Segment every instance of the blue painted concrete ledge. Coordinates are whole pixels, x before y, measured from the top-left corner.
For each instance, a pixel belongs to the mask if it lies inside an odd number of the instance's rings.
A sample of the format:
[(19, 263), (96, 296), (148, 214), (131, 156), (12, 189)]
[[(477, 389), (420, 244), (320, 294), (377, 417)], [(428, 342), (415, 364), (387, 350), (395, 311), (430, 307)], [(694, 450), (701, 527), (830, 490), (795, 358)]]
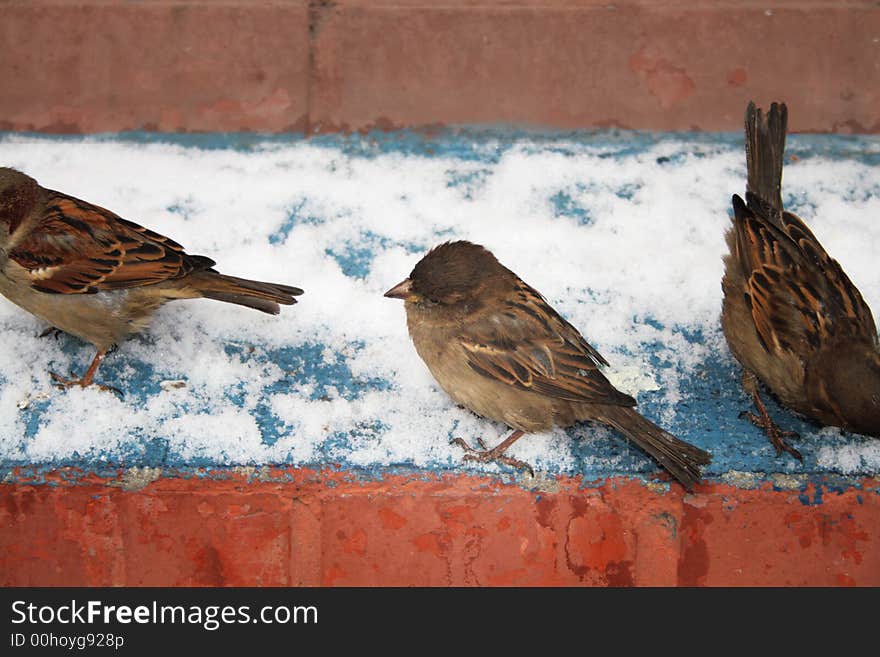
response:
[[(305, 287), (306, 295), (278, 318), (255, 318), (253, 332), (242, 333), (252, 316), (203, 301), (159, 313), (152, 329), (122, 345), (102, 366), (98, 379), (125, 391), (125, 400), (67, 399), (48, 384), (47, 371), (85, 368), (92, 348), (69, 336), (36, 342), (41, 324), (7, 302), (0, 309), (4, 364), (22, 352), (34, 365), (7, 364), (0, 373), (0, 479), (40, 482), (46, 472), (69, 466), (85, 474), (110, 474), (122, 468), (156, 468), (182, 476), (221, 476), (224, 469), (273, 465), (342, 469), (355, 478), (486, 471), (487, 467), (463, 463), (448, 442), (453, 435), (498, 441), (506, 430), (454, 407), (425, 372), (405, 334), (403, 309), (380, 297), (435, 243), (459, 237), (488, 242), (503, 261), (543, 292), (612, 361), (646, 373), (651, 381), (634, 384), (639, 410), (675, 434), (714, 453), (705, 477), (719, 481), (801, 487), (820, 480), (828, 487), (856, 485), (880, 472), (880, 441), (817, 426), (769, 400), (768, 409), (782, 427), (797, 431), (804, 462), (776, 455), (763, 434), (739, 413), (752, 408), (739, 383), (740, 368), (724, 345), (718, 324), (722, 239), (731, 194), (745, 186), (740, 134), (657, 134), (621, 131), (547, 133), (469, 128), (427, 135), (411, 132), (301, 138), (245, 134), (166, 135), (129, 133), (80, 138), (0, 133), (0, 164), (21, 167), (45, 184), (102, 204), (184, 243), (190, 252), (211, 255), (226, 272), (265, 278), (280, 275), (256, 262), (262, 247), (268, 260), (288, 266), (279, 279)], [(876, 311), (880, 300), (880, 280), (871, 261), (880, 245), (880, 137), (793, 135), (789, 141), (785, 188), (787, 206), (807, 218), (857, 282)], [(538, 438), (517, 454), (535, 464), (540, 476), (573, 475), (590, 482), (616, 476), (653, 477), (657, 466), (612, 431), (586, 424)], [(625, 223), (631, 215), (648, 227), (653, 203), (658, 235), (681, 230), (681, 240), (635, 242)], [(667, 304), (651, 289), (654, 265), (680, 283)], [(243, 217), (237, 205), (211, 229), (209, 219), (235, 203), (229, 181), (239, 179), (243, 190), (242, 207), (253, 207), (253, 216)], [(566, 245), (582, 241), (595, 250), (578, 261)], [(488, 465), (488, 471), (529, 485), (527, 477)], [(693, 279), (677, 275), (680, 260), (693, 260)], [(626, 258), (629, 275), (609, 273), (612, 262)], [(676, 220), (676, 194), (689, 216)], [(242, 223), (225, 237), (224, 221)], [(232, 373), (214, 381), (210, 368)], [(272, 321), (290, 323), (286, 335)], [(572, 273), (567, 258), (584, 268)], [(112, 421), (121, 428), (113, 441)]]

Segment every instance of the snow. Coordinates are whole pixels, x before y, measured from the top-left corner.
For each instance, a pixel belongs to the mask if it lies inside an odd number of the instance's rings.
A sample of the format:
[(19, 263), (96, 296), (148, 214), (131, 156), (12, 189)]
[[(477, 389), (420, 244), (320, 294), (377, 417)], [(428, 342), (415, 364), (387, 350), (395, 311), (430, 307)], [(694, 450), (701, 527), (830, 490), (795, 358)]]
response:
[[(539, 291), (612, 363), (611, 379), (639, 400), (641, 412), (717, 455), (709, 474), (728, 471), (878, 473), (880, 442), (812, 425), (771, 404), (777, 422), (800, 432), (806, 465), (776, 456), (764, 437), (737, 413), (750, 407), (737, 382), (739, 372), (719, 332), (721, 257), (732, 194), (743, 192), (745, 173), (741, 137), (725, 135), (574, 134), (549, 137), (503, 134), (445, 135), (432, 143), (404, 136), (402, 144), (358, 136), (309, 141), (276, 139), (206, 146), (130, 137), (66, 139), (10, 135), (0, 138), (0, 163), (26, 171), (44, 185), (96, 203), (183, 243), (189, 253), (210, 256), (226, 274), (301, 286), (306, 294), (276, 317), (204, 300), (171, 303), (159, 311), (150, 330), (122, 344), (103, 364), (96, 379), (124, 391), (124, 399), (95, 389), (60, 391), (51, 386), (49, 371), (83, 373), (94, 349), (69, 336), (38, 338), (45, 325), (3, 298), (0, 308), (0, 464), (192, 465), (328, 464), (369, 468), (398, 467), (497, 471), (496, 465), (462, 464), (450, 437), (498, 443), (508, 430), (456, 407), (436, 385), (408, 339), (402, 303), (381, 295), (405, 277), (427, 249), (443, 240), (463, 238), (482, 244)], [(876, 310), (880, 308), (880, 183), (880, 140), (797, 135), (791, 140), (798, 159), (786, 166), (783, 190), (788, 208), (801, 214)], [(653, 472), (655, 465), (610, 430), (582, 425), (522, 439), (509, 453), (545, 471), (589, 475)]]

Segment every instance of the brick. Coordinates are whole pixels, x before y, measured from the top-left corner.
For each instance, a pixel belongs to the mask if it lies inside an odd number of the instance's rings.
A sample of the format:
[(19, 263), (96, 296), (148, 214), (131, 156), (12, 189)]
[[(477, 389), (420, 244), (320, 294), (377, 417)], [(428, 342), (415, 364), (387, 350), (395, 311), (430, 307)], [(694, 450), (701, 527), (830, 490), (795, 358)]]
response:
[(490, 493), (486, 495), (468, 493), (413, 495), (363, 495), (325, 500), (323, 515), (323, 584), (364, 586), (379, 585), (404, 586), (417, 582), (421, 585), (440, 586), (517, 585), (559, 583), (554, 532), (535, 521), (535, 505), (531, 494), (515, 491), (511, 494)]
[(76, 488), (72, 495), (68, 489), (45, 486), (24, 485), (15, 488), (4, 485), (0, 500), (0, 586), (119, 586), (125, 583), (124, 553), (119, 511), (113, 499), (112, 488), (84, 486)]
[(174, 2), (118, 3), (87, 0), (66, 3), (38, 0), (26, 3), (4, 3), (0, 23), (0, 49), (3, 53), (2, 94), (0, 98), (0, 129), (76, 133), (143, 129), (161, 131), (279, 131), (303, 129), (308, 108), (308, 13), (306, 0), (251, 3)]
[(805, 501), (813, 497), (812, 492), (763, 490), (741, 491), (735, 496), (710, 496), (701, 500), (698, 506), (685, 505), (684, 540), (685, 546), (680, 564), (681, 583), (687, 585), (726, 586), (805, 586), (876, 585), (880, 579), (880, 556), (874, 547), (874, 529), (880, 521), (880, 509), (876, 492), (847, 491), (825, 493), (820, 504)]
[(869, 82), (880, 78), (880, 9), (872, 2), (832, 3), (788, 0), (768, 9), (764, 3), (656, 2), (448, 2), (436, 7), (402, 1), (379, 3), (343, 0), (332, 3), (314, 17), (310, 121), (313, 130), (356, 130), (444, 124), (496, 124), (537, 125), (564, 128), (621, 127), (657, 130), (741, 130), (744, 107), (751, 98), (763, 105), (779, 99), (789, 102), (793, 131), (880, 132), (880, 87)]
[(289, 556), (291, 548), (290, 504), (284, 497), (256, 492), (217, 490), (218, 486), (206, 486), (203, 492), (145, 492), (120, 494), (120, 499), (126, 562), (126, 580), (131, 586), (285, 586), (289, 584)]

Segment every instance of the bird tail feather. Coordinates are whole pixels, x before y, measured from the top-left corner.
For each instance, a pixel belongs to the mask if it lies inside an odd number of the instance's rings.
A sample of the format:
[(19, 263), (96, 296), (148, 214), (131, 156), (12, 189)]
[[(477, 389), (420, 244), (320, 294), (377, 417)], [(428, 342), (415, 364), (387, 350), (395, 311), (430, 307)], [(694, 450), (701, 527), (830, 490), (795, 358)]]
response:
[(231, 303), (248, 307), (271, 314), (278, 314), (280, 310), (279, 304), (290, 305), (297, 303), (295, 297), (303, 293), (302, 289), (287, 285), (257, 281), (224, 275), (213, 270), (209, 270), (192, 275), (191, 285), (205, 298)]
[(712, 458), (709, 453), (674, 436), (645, 418), (632, 408), (619, 406), (607, 408), (603, 413), (603, 420), (615, 428), (652, 457), (689, 491), (701, 480), (701, 467), (709, 464)]
[(751, 101), (746, 110), (745, 121), (747, 170), (748, 174), (747, 191), (771, 207), (779, 215), (783, 210), (781, 190), (783, 163), (787, 126), (787, 109), (784, 103), (772, 103), (769, 110), (766, 114)]

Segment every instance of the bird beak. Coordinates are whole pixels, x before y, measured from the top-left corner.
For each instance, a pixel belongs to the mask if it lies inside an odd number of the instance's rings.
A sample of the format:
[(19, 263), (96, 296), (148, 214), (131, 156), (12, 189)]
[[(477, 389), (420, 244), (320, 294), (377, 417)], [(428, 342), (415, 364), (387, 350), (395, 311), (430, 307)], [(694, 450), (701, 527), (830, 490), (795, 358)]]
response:
[(410, 279), (406, 279), (389, 290), (384, 295), (385, 297), (392, 298), (405, 299), (410, 296), (412, 283)]

